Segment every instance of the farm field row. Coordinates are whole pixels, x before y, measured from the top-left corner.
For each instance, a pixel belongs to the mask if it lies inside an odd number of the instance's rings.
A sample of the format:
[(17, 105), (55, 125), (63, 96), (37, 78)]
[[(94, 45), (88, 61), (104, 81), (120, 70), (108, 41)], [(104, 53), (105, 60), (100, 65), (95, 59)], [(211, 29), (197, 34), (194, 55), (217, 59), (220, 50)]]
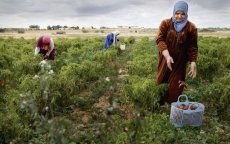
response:
[[(211, 143), (226, 144), (230, 143), (230, 109), (229, 104), (230, 98), (229, 94), (230, 88), (230, 38), (204, 37), (199, 37), (199, 54), (197, 63), (198, 71), (198, 76), (194, 81), (190, 77), (186, 77), (187, 87), (183, 93), (189, 96), (189, 100), (201, 102), (205, 105), (205, 112), (202, 127), (194, 127), (186, 126), (182, 128), (176, 128), (169, 122), (170, 108), (169, 104), (159, 108), (158, 102), (159, 100), (159, 94), (167, 90), (167, 85), (156, 86), (157, 50), (154, 40), (148, 37), (132, 37), (134, 36), (120, 37), (119, 43), (105, 51), (102, 51), (104, 40), (104, 36), (91, 36), (93, 37), (63, 38), (64, 37), (55, 38), (55, 46), (57, 49), (57, 58), (53, 61), (41, 62), (42, 56), (34, 56), (34, 45), (37, 39), (12, 38), (14, 37), (0, 39), (0, 120), (0, 143), (39, 143), (43, 144), (50, 143), (96, 143), (100, 144), (109, 143), (186, 143)], [(126, 49), (122, 51), (118, 49), (121, 43), (126, 45)]]

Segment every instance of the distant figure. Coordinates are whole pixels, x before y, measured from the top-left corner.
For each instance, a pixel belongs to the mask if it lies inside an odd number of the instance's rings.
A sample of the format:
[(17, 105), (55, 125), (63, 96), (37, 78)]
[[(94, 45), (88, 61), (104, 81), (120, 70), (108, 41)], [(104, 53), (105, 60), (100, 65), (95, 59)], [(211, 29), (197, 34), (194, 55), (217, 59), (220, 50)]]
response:
[(109, 33), (106, 37), (106, 39), (104, 45), (104, 49), (108, 49), (111, 45), (115, 45), (118, 40), (119, 42), (118, 35), (121, 33), (119, 31), (115, 31), (111, 33)]
[(37, 41), (35, 49), (35, 55), (37, 55), (39, 53), (43, 55), (43, 59), (45, 60), (49, 59), (47, 60), (54, 60), (55, 56), (55, 51), (53, 39), (49, 36), (40, 36), (38, 40)]

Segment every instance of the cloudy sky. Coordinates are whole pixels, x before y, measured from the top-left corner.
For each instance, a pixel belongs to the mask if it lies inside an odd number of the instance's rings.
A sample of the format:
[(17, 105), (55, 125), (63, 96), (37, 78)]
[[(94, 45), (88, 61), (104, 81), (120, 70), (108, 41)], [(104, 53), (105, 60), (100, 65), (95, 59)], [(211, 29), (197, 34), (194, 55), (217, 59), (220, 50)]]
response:
[[(108, 27), (127, 26), (135, 26), (151, 28), (157, 28), (162, 20), (172, 16), (173, 6), (177, 0), (0, 0), (0, 28), (5, 27), (9, 28), (14, 27), (22, 27), (26, 28), (30, 25), (38, 25), (43, 28), (45, 28), (49, 25), (61, 25), (87, 27), (93, 26), (96, 27), (104, 26)], [(199, 27), (230, 27), (230, 0), (186, 0), (189, 5), (189, 20), (196, 24)]]

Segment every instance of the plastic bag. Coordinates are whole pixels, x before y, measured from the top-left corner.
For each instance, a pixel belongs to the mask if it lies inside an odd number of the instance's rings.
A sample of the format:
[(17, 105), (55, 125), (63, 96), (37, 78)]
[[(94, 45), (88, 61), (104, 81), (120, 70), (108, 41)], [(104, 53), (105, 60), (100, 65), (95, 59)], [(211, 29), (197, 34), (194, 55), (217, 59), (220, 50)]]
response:
[[(201, 126), (202, 123), (205, 106), (201, 103), (195, 102), (190, 102), (188, 101), (188, 97), (185, 95), (181, 95), (178, 97), (178, 101), (171, 104), (170, 120), (172, 124), (176, 127), (182, 127), (186, 125), (197, 127)], [(185, 102), (181, 102), (180, 99), (182, 96), (186, 98), (186, 100)]]

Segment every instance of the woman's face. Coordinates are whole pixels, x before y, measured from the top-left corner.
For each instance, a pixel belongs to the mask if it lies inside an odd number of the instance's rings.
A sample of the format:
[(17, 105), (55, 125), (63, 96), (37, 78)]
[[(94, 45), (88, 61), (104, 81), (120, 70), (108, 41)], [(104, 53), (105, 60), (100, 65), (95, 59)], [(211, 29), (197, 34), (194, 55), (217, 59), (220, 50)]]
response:
[(49, 45), (43, 45), (42, 49), (47, 51), (49, 49)]
[(178, 22), (179, 23), (183, 21), (185, 18), (186, 17), (184, 12), (179, 10), (175, 13), (174, 17), (177, 23)]

